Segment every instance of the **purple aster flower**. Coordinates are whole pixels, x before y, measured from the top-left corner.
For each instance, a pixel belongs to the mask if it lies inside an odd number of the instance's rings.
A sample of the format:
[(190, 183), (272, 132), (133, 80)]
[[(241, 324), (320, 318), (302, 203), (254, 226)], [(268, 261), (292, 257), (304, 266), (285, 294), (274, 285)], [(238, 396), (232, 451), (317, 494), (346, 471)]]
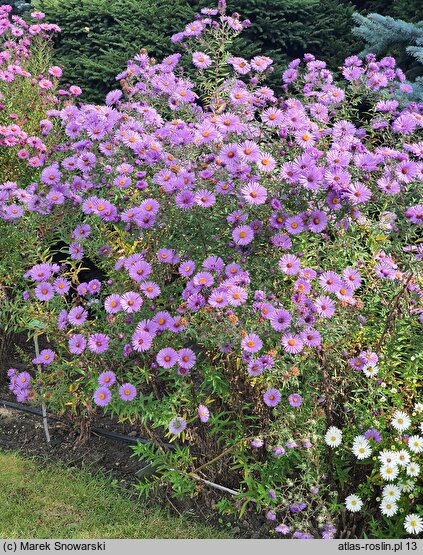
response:
[(322, 274), (319, 278), (319, 284), (322, 289), (326, 292), (335, 292), (338, 288), (342, 280), (339, 275), (332, 271), (327, 271)]
[(99, 334), (94, 334), (89, 337), (88, 344), (88, 349), (92, 352), (96, 354), (100, 354), (104, 352), (108, 349), (109, 345), (109, 337), (101, 333), (97, 333)]
[(237, 275), (241, 270), (241, 266), (240, 266), (237, 264), (230, 264), (226, 266), (225, 270), (225, 274), (229, 277), (231, 277)]
[(69, 253), (72, 259), (76, 260), (80, 260), (84, 257), (84, 252), (83, 248), (80, 244), (76, 243), (71, 243), (69, 246)]
[(230, 305), (235, 306), (239, 306), (244, 303), (246, 302), (248, 296), (247, 292), (244, 288), (236, 286), (231, 286), (227, 293), (228, 297), (228, 301)]
[(209, 411), (207, 407), (203, 405), (199, 405), (198, 410), (198, 416), (201, 422), (205, 423), (206, 422), (209, 420), (210, 415)]
[(24, 277), (30, 277), (34, 281), (44, 281), (50, 278), (52, 274), (52, 269), (51, 264), (47, 263), (39, 264), (34, 265)]
[(152, 321), (156, 326), (156, 329), (161, 330), (165, 330), (168, 328), (171, 317), (169, 313), (164, 311), (159, 311), (161, 312), (157, 312)]
[(39, 283), (38, 283), (35, 289), (35, 295), (39, 300), (43, 301), (47, 301), (51, 300), (54, 296), (54, 291), (53, 287), (50, 283), (46, 282), (41, 282)]
[(64, 295), (69, 291), (70, 287), (70, 283), (67, 279), (58, 277), (54, 282), (54, 291), (60, 295)]
[(87, 224), (83, 224), (77, 226), (72, 233), (72, 237), (76, 239), (89, 237), (91, 229), (91, 227)]
[(296, 407), (300, 406), (302, 403), (302, 399), (301, 395), (297, 394), (291, 394), (288, 398), (288, 400), (291, 406)]
[(348, 302), (349, 301), (354, 298), (353, 297), (353, 293), (354, 295), (353, 289), (348, 287), (343, 283), (341, 283), (339, 287), (335, 292), (335, 294), (339, 300)]
[(292, 354), (296, 354), (300, 353), (303, 349), (304, 345), (303, 341), (300, 336), (291, 333), (287, 333), (282, 336), (281, 343), (287, 353)]
[(257, 183), (249, 183), (241, 187), (241, 193), (244, 198), (248, 204), (253, 205), (257, 205), (264, 204), (266, 200), (267, 196), (267, 189)]
[(152, 271), (151, 265), (145, 261), (141, 260), (135, 262), (129, 269), (129, 275), (135, 282), (140, 282), (148, 278)]
[(285, 454), (285, 450), (283, 447), (279, 446), (272, 448), (275, 457), (279, 457), (284, 455)]
[(372, 193), (368, 187), (361, 183), (357, 182), (358, 183), (351, 184), (347, 190), (346, 197), (354, 204), (358, 204), (366, 202), (371, 198)]
[(192, 369), (195, 364), (196, 360), (196, 355), (191, 349), (185, 348), (178, 350), (178, 362), (181, 368)]
[(254, 232), (250, 226), (245, 225), (243, 226), (239, 226), (235, 228), (232, 232), (232, 236), (236, 244), (243, 246), (248, 245), (254, 238)]
[(154, 336), (150, 333), (146, 331), (142, 330), (136, 330), (132, 336), (132, 345), (135, 351), (142, 352), (147, 351), (151, 347)]
[(177, 363), (179, 358), (178, 354), (173, 348), (169, 347), (162, 349), (157, 353), (156, 360), (159, 365), (164, 368), (168, 369), (172, 367)]
[(362, 370), (365, 365), (364, 361), (359, 357), (355, 357), (350, 359), (349, 358), (348, 362), (351, 367), (356, 370)]
[(35, 364), (39, 364), (48, 365), (53, 362), (53, 361), (55, 357), (55, 353), (50, 349), (45, 349), (40, 352), (39, 357), (38, 357), (32, 361), (36, 360)]
[(360, 273), (356, 270), (352, 268), (349, 267), (344, 269), (342, 275), (345, 282), (348, 286), (350, 288), (354, 290), (358, 288), (360, 286), (361, 282), (361, 278)]
[(65, 329), (68, 321), (68, 315), (66, 310), (62, 310), (59, 314), (57, 320), (57, 328), (62, 331)]
[(261, 153), (259, 158), (256, 163), (259, 170), (265, 172), (270, 172), (274, 170), (276, 166), (276, 162), (272, 155), (268, 153)]
[(88, 284), (85, 282), (83, 282), (79, 284), (77, 288), (77, 294), (81, 296), (83, 296), (87, 295), (88, 291)]
[(129, 383), (125, 383), (120, 386), (119, 391), (119, 395), (122, 400), (127, 402), (131, 401), (135, 398), (137, 394), (137, 390), (136, 389), (133, 385)]
[(110, 403), (112, 396), (110, 391), (108, 388), (103, 386), (104, 387), (100, 387), (95, 391), (94, 396), (94, 403), (98, 406), (103, 407)]
[(291, 314), (287, 310), (283, 309), (275, 309), (269, 314), (268, 318), (273, 329), (279, 332), (281, 332), (288, 328), (291, 322), (292, 318)]
[(273, 388), (268, 390), (264, 393), (263, 398), (265, 404), (270, 407), (274, 407), (278, 405), (280, 401), (281, 397), (281, 392), (277, 389)]
[(251, 441), (251, 446), (255, 448), (259, 448), (263, 447), (264, 443), (264, 440), (261, 438), (256, 438)]
[(209, 68), (212, 62), (210, 56), (203, 52), (194, 52), (192, 55), (192, 61), (195, 66), (200, 69), (204, 69)]
[(276, 527), (275, 526), (275, 531), (284, 535), (285, 535), (289, 534), (290, 530), (290, 527), (284, 524), (281, 524)]
[(72, 354), (76, 354), (78, 355), (82, 353), (85, 349), (87, 344), (87, 339), (86, 341), (85, 337), (80, 334), (75, 334), (70, 337), (68, 341), (69, 350)]
[(134, 313), (138, 311), (141, 307), (143, 303), (143, 299), (138, 293), (130, 291), (122, 295), (120, 299), (121, 306), (124, 311), (128, 313)]
[(301, 332), (301, 338), (306, 346), (311, 347), (315, 347), (320, 346), (321, 342), (321, 336), (319, 332), (318, 331), (311, 328), (309, 328)]
[(285, 444), (285, 446), (289, 449), (293, 449), (297, 447), (297, 445), (295, 441), (287, 441)]
[(378, 354), (372, 351), (362, 351), (359, 356), (366, 366), (375, 366), (378, 362), (379, 359)]
[(262, 347), (263, 345), (262, 341), (258, 335), (254, 334), (248, 334), (242, 339), (241, 344), (241, 348), (245, 351), (249, 353), (255, 353), (259, 351)]
[(218, 272), (219, 273), (223, 270), (224, 266), (224, 262), (223, 262), (222, 258), (221, 258), (217, 256), (208, 256), (203, 262), (202, 267), (207, 270), (212, 271)]
[(194, 273), (195, 269), (195, 264), (193, 261), (189, 260), (185, 262), (184, 262), (179, 266), (178, 271), (180, 275), (185, 277), (189, 277)]
[(335, 303), (327, 296), (318, 296), (314, 302), (316, 309), (318, 315), (322, 318), (331, 318), (335, 312)]
[(185, 420), (181, 417), (176, 417), (170, 421), (168, 428), (171, 434), (178, 435), (184, 431), (187, 425)]
[(106, 298), (104, 302), (105, 311), (109, 314), (114, 314), (120, 311), (121, 309), (121, 300), (120, 295), (116, 294), (112, 294), (107, 297)]
[(87, 287), (89, 293), (91, 294), (95, 294), (100, 292), (101, 287), (101, 283), (99, 280), (95, 279), (88, 282)]
[(88, 314), (86, 310), (82, 307), (78, 306), (71, 309), (68, 314), (68, 322), (73, 326), (77, 326), (81, 325), (86, 321)]
[(253, 377), (256, 377), (263, 373), (264, 369), (264, 366), (261, 360), (250, 360), (248, 364), (247, 370), (249, 375)]
[(287, 232), (293, 235), (299, 234), (300, 233), (306, 229), (306, 227), (303, 221), (303, 219), (301, 215), (296, 215), (298, 216), (294, 216), (287, 218), (284, 224)]
[(16, 378), (16, 385), (20, 387), (18, 388), (25, 389), (29, 389), (31, 386), (31, 377), (29, 373), (27, 372), (22, 372), (14, 376), (10, 376)]
[(293, 275), (297, 274), (300, 270), (300, 260), (297, 256), (289, 254), (285, 254), (287, 255), (283, 255), (278, 264), (280, 269), (287, 275)]
[(101, 373), (99, 377), (98, 378), (98, 383), (100, 386), (109, 387), (113, 385), (116, 381), (116, 376), (114, 372), (112, 371), (106, 371), (102, 373)]
[(193, 280), (193, 284), (197, 286), (203, 287), (207, 287), (211, 286), (214, 282), (214, 278), (212, 274), (208, 272), (199, 272), (194, 276)]
[(380, 432), (376, 429), (368, 429), (364, 434), (365, 439), (369, 440), (373, 440), (374, 442), (378, 443), (382, 441), (382, 438)]
[(216, 200), (216, 196), (210, 191), (206, 189), (202, 189), (195, 193), (194, 198), (195, 202), (201, 207), (203, 208), (207, 208), (215, 204)]
[(406, 217), (413, 223), (418, 224), (423, 224), (423, 203), (422, 205), (418, 205), (408, 208), (405, 213)]
[(157, 257), (160, 262), (171, 264), (175, 264), (179, 262), (179, 257), (173, 250), (163, 248), (165, 249), (160, 249), (157, 254)]
[(182, 190), (176, 195), (175, 200), (177, 207), (183, 210), (187, 210), (193, 207), (195, 203), (195, 196), (193, 192), (188, 190)]
[(324, 211), (316, 210), (310, 214), (308, 221), (308, 228), (311, 232), (315, 233), (319, 233), (326, 228), (328, 219)]
[(211, 292), (208, 302), (212, 307), (217, 308), (222, 308), (228, 305), (228, 298), (227, 294), (224, 290), (220, 289), (216, 289)]
[(161, 292), (160, 287), (155, 283), (151, 281), (141, 283), (140, 288), (141, 292), (149, 299), (151, 299), (155, 298), (159, 296)]

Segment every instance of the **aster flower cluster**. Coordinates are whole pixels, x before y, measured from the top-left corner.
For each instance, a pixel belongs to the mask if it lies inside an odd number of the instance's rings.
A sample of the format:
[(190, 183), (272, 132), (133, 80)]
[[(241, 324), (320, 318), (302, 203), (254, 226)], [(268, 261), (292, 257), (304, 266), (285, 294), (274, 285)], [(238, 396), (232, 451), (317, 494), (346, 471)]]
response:
[(32, 383), (30, 374), (26, 371), (22, 372), (18, 372), (17, 368), (10, 368), (7, 373), (9, 380), (9, 388), (11, 392), (15, 394), (18, 402), (22, 402), (26, 401), (31, 398), (31, 393)]
[[(210, 459), (221, 442), (239, 447), (258, 476), (265, 456), (269, 467), (268, 485), (250, 485), (249, 497), (260, 499), (275, 533), (300, 538), (315, 537), (306, 524), (319, 516), (319, 534), (329, 540), (337, 531), (322, 501), (330, 488), (321, 457), (342, 453), (365, 463), (384, 452), (378, 472), (389, 485), (396, 478), (407, 484), (419, 474), (420, 435), (412, 435), (397, 453), (408, 453), (410, 459), (402, 466), (391, 453), (389, 427), (401, 433), (411, 427), (411, 418), (400, 408), (384, 425), (362, 428), (363, 414), (347, 428), (330, 425), (332, 412), (342, 415), (351, 390), (368, 391), (369, 399), (381, 399), (379, 378), (397, 380), (389, 365), (390, 350), (384, 348), (395, 320), (417, 323), (423, 319), (419, 234), (423, 218), (420, 196), (423, 171), (423, 150), (418, 135), (423, 125), (423, 106), (398, 101), (394, 93), (403, 77), (390, 58), (348, 58), (343, 66), (344, 83), (338, 84), (323, 62), (308, 54), (290, 64), (283, 76), (283, 95), (264, 84), (273, 60), (261, 55), (250, 60), (228, 54), (217, 59), (215, 44), (225, 44), (249, 25), (237, 14), (227, 15), (222, 1), (217, 9), (207, 7), (171, 41), (184, 47), (198, 71), (198, 82), (190, 82), (181, 70), (179, 52), (156, 62), (142, 49), (116, 78), (122, 86), (109, 92), (103, 105), (75, 104), (70, 97), (80, 94), (76, 88), (62, 94), (68, 101), (49, 104), (40, 136), (52, 138), (53, 124), (60, 132), (56, 148), (40, 148), (36, 138), (19, 137), (23, 147), (36, 149), (26, 156), (32, 174), (28, 181), (3, 177), (0, 186), (0, 220), (12, 233), (33, 231), (41, 243), (28, 255), (19, 312), (43, 321), (55, 350), (44, 349), (32, 363), (49, 367), (49, 385), (62, 392), (61, 402), (111, 408), (123, 418), (139, 421), (178, 442), (210, 437)], [(371, 122), (350, 113), (350, 99), (360, 94), (369, 101)], [(30, 397), (20, 374), (11, 375), (11, 388), (22, 402)], [(360, 511), (365, 503), (353, 493), (344, 499), (349, 510)], [(0, 7), (7, 33), (24, 23), (11, 23)], [(78, 384), (78, 393), (63, 394), (66, 382)], [(41, 76), (38, 90), (50, 91), (46, 76)], [(385, 504), (380, 512), (387, 517), (398, 512)], [(89, 261), (96, 269), (95, 275), (83, 274)], [(51, 68), (51, 82), (60, 77), (60, 68)], [(261, 489), (274, 492), (261, 498)]]
[[(418, 434), (402, 434), (412, 428), (413, 420), (405, 411), (395, 410), (392, 415), (390, 422), (391, 429), (382, 434), (377, 428), (368, 429), (361, 435), (354, 436), (351, 450), (356, 459), (366, 461), (369, 465), (371, 457), (378, 460), (378, 467), (375, 469), (384, 483), (381, 487), (380, 495), (377, 499), (381, 514), (386, 517), (393, 517), (407, 509), (408, 494), (412, 494), (419, 490), (419, 478), (421, 471), (420, 465), (417, 461), (423, 450), (423, 437)], [(354, 494), (348, 495), (345, 499), (345, 506), (349, 512), (359, 512), (365, 509), (365, 503), (360, 495)], [(342, 440), (342, 431), (333, 426), (328, 429), (325, 438), (326, 444), (333, 448), (340, 447)], [(418, 534), (422, 530), (418, 517), (415, 524), (410, 525), (410, 520), (415, 519), (416, 515), (410, 513), (403, 521), (404, 528), (410, 534)], [(374, 363), (374, 354), (369, 353), (363, 356)], [(419, 415), (420, 405), (416, 404), (414, 408), (414, 415)], [(392, 429), (401, 435), (392, 438)], [(364, 493), (365, 488), (360, 486)]]

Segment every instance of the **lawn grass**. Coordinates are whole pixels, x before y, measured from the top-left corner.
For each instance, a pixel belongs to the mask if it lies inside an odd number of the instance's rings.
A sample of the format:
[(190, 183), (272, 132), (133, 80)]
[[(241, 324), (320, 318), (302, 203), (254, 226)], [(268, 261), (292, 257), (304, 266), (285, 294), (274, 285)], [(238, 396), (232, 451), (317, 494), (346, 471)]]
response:
[(142, 539), (163, 538), (230, 538), (228, 533), (200, 523), (191, 517), (170, 515), (164, 508), (149, 508), (136, 498), (131, 498), (120, 488), (104, 475), (94, 475), (87, 470), (71, 469), (56, 465), (42, 464), (33, 460), (27, 460), (17, 454), (0, 452), (0, 538), (26, 538), (30, 539), (59, 538), (85, 539), (90, 538), (138, 538)]

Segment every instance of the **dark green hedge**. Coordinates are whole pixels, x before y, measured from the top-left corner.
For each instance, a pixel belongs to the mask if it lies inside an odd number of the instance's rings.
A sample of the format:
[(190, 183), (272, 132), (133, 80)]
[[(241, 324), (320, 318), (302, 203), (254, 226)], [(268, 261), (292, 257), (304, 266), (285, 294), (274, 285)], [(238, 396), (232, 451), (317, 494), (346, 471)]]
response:
[[(116, 86), (115, 75), (124, 69), (127, 60), (142, 48), (146, 48), (151, 56), (159, 59), (176, 50), (169, 37), (183, 28), (207, 2), (197, 0), (33, 0), (34, 7), (45, 12), (49, 21), (57, 23), (62, 29), (62, 33), (56, 38), (55, 62), (65, 67), (64, 79), (82, 87), (84, 91), (82, 99), (88, 101), (101, 102), (108, 91)], [(228, 12), (236, 11), (252, 22), (251, 26), (240, 36), (233, 48), (233, 53), (247, 57), (263, 53), (273, 58), (275, 70), (270, 82), (274, 86), (280, 85), (280, 77), (288, 61), (309, 51), (325, 61), (330, 69), (337, 70), (345, 57), (362, 49), (363, 45), (351, 32), (354, 23), (351, 16), (360, 2), (366, 10), (372, 5), (380, 4), (386, 0), (358, 0), (352, 3), (348, 0), (228, 0)], [(421, 0), (387, 0), (388, 9), (401, 6), (410, 11), (409, 5)]]

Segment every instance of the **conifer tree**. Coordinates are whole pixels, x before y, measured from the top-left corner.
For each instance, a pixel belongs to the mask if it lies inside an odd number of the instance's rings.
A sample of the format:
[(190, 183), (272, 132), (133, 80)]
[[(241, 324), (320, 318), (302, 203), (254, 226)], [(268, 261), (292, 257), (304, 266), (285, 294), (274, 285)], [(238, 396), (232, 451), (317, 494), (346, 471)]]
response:
[(358, 25), (352, 32), (365, 41), (367, 47), (359, 54), (363, 56), (370, 52), (379, 55), (391, 55), (395, 56), (398, 66), (405, 71), (406, 76), (413, 89), (413, 98), (419, 101), (423, 101), (423, 21), (412, 23), (375, 13), (371, 13), (366, 17), (360, 14), (354, 14), (354, 19)]

